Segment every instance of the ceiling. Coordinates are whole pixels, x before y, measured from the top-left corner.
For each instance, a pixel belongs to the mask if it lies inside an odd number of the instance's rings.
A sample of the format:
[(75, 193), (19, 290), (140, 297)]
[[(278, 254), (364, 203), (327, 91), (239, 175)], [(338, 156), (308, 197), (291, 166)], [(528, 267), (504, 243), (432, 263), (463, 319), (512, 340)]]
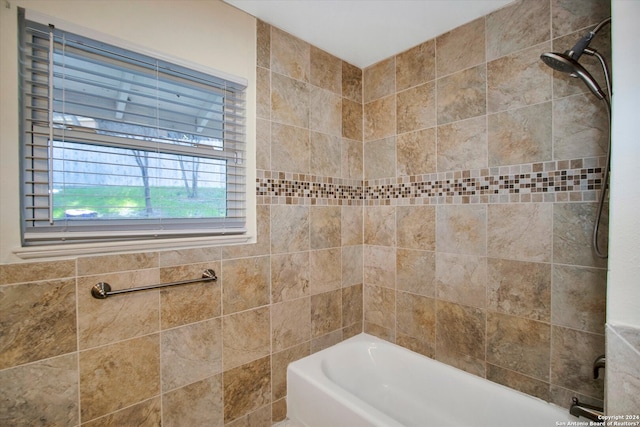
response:
[(500, 8), (514, 0), (223, 0), (248, 13), (344, 60), (361, 68), (371, 65)]

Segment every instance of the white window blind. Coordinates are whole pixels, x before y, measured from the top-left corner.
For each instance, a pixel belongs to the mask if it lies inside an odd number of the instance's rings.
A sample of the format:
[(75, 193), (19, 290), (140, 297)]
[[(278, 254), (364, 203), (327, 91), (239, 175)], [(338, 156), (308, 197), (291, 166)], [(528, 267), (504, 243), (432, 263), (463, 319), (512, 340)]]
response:
[(21, 29), (22, 155), (22, 211), (23, 245), (33, 245), (233, 234), (245, 233), (245, 86), (225, 79), (23, 19)]

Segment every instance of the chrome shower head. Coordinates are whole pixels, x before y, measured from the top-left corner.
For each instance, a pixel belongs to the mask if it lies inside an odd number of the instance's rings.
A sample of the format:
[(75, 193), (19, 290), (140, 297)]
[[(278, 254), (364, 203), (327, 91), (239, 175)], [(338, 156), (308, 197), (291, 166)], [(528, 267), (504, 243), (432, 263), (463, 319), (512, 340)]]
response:
[(550, 67), (558, 71), (569, 74), (573, 77), (577, 77), (581, 79), (598, 99), (605, 99), (605, 94), (595, 80), (588, 71), (567, 53), (545, 52), (540, 57), (543, 62)]

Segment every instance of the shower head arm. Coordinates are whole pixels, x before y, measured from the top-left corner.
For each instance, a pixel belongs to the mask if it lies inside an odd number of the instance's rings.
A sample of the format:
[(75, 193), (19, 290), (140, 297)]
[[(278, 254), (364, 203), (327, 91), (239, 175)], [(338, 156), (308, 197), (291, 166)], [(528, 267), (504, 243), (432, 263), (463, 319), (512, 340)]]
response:
[(577, 61), (583, 53), (587, 53), (586, 50), (593, 39), (597, 33), (601, 30), (603, 26), (611, 22), (611, 18), (609, 17), (602, 21), (594, 27), (594, 29), (584, 36), (569, 50), (565, 52), (566, 55), (573, 59)]

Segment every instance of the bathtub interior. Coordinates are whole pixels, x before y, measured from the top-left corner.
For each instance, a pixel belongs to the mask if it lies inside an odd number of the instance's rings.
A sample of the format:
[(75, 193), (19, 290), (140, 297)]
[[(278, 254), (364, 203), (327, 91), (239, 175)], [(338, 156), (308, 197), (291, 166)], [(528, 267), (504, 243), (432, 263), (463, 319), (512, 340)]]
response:
[[(361, 417), (342, 425), (417, 426), (471, 426), (475, 425), (510, 426), (514, 425), (538, 427), (579, 420), (569, 414), (567, 410), (428, 358), (391, 343), (363, 333), (322, 351), (290, 364), (287, 375), (288, 389), (288, 417), (311, 427), (333, 425), (322, 419), (325, 414), (342, 414), (350, 410)], [(305, 413), (305, 399), (311, 400), (317, 409), (312, 417)]]

